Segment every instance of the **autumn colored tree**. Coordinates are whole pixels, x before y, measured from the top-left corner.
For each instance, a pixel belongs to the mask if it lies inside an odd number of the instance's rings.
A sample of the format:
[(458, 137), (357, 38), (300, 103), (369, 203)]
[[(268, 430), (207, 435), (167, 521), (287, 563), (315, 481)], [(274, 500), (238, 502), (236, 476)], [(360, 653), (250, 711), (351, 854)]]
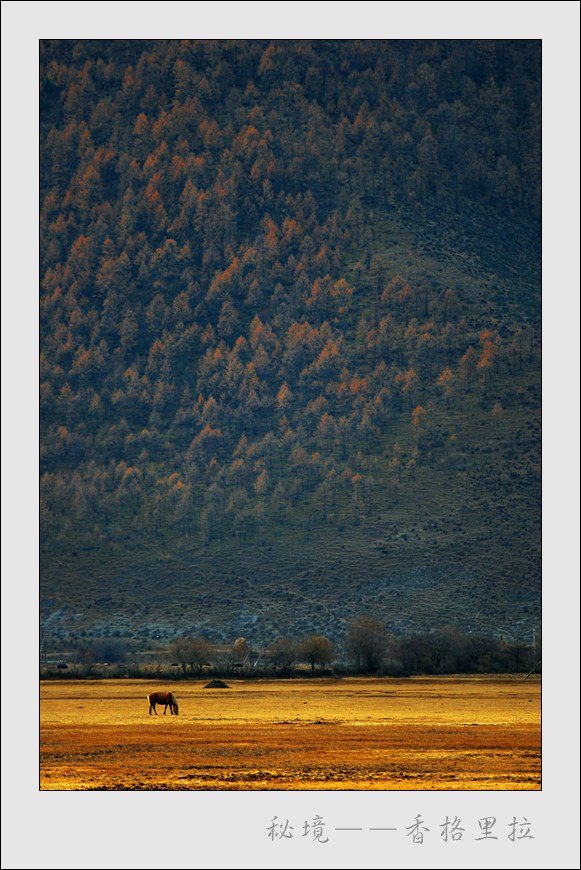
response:
[(470, 392), (471, 390), (478, 364), (478, 358), (477, 353), (471, 345), (461, 358), (459, 362), (459, 368), (461, 379), (465, 383), (467, 391)]
[(415, 397), (419, 383), (419, 378), (414, 368), (410, 367), (406, 372), (399, 372), (396, 376), (395, 381), (399, 388), (402, 396), (406, 398), (411, 406)]
[(477, 370), (481, 372), (483, 376), (484, 388), (485, 393), (489, 392), (495, 375), (498, 369), (499, 359), (499, 351), (501, 339), (497, 332), (490, 330), (483, 330), (480, 335), (480, 343), (482, 347), (482, 352), (481, 357), (477, 365)]
[(251, 652), (252, 647), (249, 641), (243, 637), (237, 638), (232, 647), (232, 654), (240, 666), (246, 662)]
[(439, 376), (437, 380), (437, 384), (440, 388), (446, 400), (446, 406), (449, 411), (450, 405), (450, 399), (453, 394), (454, 375), (451, 369), (447, 367)]
[(429, 421), (428, 415), (426, 409), (422, 406), (418, 404), (412, 413), (411, 420), (414, 437), (419, 446), (421, 445), (428, 431)]

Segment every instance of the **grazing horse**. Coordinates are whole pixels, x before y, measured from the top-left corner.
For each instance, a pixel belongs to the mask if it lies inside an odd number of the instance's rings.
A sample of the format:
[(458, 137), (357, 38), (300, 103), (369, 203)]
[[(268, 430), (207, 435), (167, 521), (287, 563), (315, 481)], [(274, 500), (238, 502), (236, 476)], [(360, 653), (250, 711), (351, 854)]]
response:
[(158, 691), (150, 693), (147, 697), (149, 704), (149, 715), (151, 715), (152, 710), (157, 716), (156, 707), (157, 704), (164, 705), (164, 716), (169, 705), (171, 715), (178, 715), (178, 704), (174, 694), (171, 692), (162, 692)]

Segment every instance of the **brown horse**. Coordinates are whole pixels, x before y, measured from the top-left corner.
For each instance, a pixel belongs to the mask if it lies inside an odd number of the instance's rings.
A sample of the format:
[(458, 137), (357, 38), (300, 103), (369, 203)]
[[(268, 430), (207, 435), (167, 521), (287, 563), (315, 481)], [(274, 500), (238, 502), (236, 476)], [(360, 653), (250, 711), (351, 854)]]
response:
[(156, 707), (157, 704), (164, 705), (164, 716), (169, 706), (171, 715), (178, 715), (178, 704), (173, 692), (161, 692), (159, 691), (150, 693), (147, 697), (149, 704), (149, 715), (151, 715), (152, 710), (157, 716)]

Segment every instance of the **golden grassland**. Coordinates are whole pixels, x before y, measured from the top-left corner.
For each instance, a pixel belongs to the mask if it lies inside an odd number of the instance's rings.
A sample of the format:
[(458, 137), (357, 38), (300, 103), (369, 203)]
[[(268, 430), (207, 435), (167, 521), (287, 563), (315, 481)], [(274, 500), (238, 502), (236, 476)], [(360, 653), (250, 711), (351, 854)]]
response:
[[(144, 680), (42, 681), (40, 689), (40, 789), (50, 790), (540, 790), (541, 679), (512, 675), (503, 677), (354, 678), (228, 681), (229, 689), (205, 689), (205, 679), (161, 684)], [(171, 689), (179, 701), (179, 716), (148, 714), (147, 693), (158, 689)]]

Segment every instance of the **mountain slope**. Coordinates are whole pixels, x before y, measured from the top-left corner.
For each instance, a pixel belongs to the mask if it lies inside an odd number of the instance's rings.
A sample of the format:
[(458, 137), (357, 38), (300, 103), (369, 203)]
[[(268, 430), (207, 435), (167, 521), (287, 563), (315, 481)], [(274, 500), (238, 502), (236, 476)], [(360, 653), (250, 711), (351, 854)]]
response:
[(340, 642), (349, 619), (360, 613), (379, 615), (396, 634), (446, 625), (522, 639), (538, 624), (540, 603), (540, 419), (539, 44), (535, 42), (159, 42), (42, 42), (41, 381), (41, 607), (56, 636), (73, 643), (83, 633), (169, 639), (186, 631), (226, 642), (243, 633), (264, 644), (280, 634), (323, 632)]

